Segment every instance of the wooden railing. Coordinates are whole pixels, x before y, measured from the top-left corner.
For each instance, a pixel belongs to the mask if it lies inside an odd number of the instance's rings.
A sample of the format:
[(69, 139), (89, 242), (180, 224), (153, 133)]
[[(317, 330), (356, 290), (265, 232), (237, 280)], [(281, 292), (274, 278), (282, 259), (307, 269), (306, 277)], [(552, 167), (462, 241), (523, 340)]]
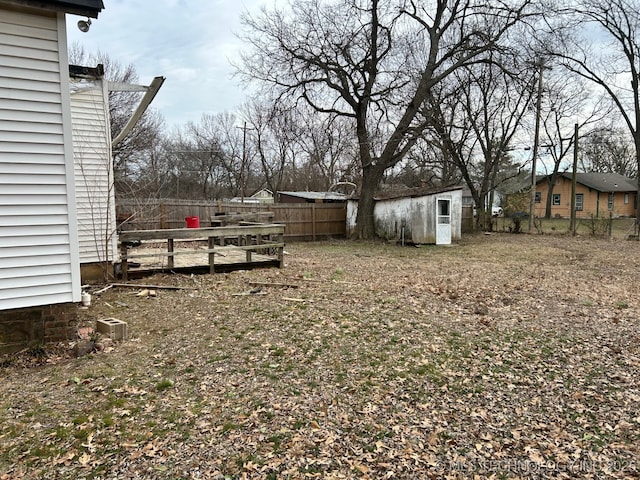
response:
[[(259, 253), (267, 251), (275, 251), (280, 269), (284, 264), (283, 250), (285, 225), (275, 224), (255, 224), (251, 223), (237, 226), (212, 227), (204, 228), (184, 228), (172, 229), (123, 231), (119, 233), (121, 262), (122, 262), (122, 278), (126, 281), (128, 277), (128, 259), (161, 256), (167, 257), (167, 267), (170, 269), (174, 267), (174, 256), (187, 254), (208, 253), (208, 262), (211, 274), (215, 272), (215, 256), (230, 250), (241, 250), (246, 252), (246, 262), (252, 262), (252, 253)], [(143, 253), (129, 254), (128, 251), (130, 243), (151, 240), (167, 240), (167, 252)], [(208, 249), (174, 251), (174, 243), (177, 240), (191, 241), (196, 240), (207, 240)]]

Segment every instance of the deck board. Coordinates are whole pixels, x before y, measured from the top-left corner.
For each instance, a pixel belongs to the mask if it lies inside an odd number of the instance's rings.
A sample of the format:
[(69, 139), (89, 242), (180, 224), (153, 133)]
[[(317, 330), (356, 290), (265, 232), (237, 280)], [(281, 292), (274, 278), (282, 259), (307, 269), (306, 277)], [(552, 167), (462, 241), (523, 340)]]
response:
[[(156, 242), (135, 247), (129, 249), (130, 261), (140, 265), (135, 267), (129, 264), (128, 269), (129, 274), (137, 276), (149, 273), (163, 271), (197, 271), (209, 269), (209, 255), (206, 243), (188, 242), (180, 242), (176, 241), (174, 247), (174, 268), (169, 268), (166, 246), (159, 246)], [(251, 262), (247, 262), (247, 253), (245, 249), (226, 246), (222, 252), (215, 254), (215, 265), (216, 271), (229, 271), (234, 270), (277, 266), (279, 261), (277, 255), (267, 255), (251, 253)], [(145, 255), (140, 257), (135, 255)]]

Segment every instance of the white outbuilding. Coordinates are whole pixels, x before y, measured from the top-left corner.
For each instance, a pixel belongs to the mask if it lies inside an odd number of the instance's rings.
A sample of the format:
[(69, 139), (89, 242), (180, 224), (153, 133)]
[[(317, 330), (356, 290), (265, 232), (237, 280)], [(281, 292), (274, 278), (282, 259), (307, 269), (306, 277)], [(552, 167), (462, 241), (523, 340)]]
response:
[[(376, 235), (382, 238), (393, 239), (405, 243), (446, 245), (461, 239), (462, 221), (462, 187), (456, 186), (433, 189), (406, 189), (401, 191), (387, 192), (382, 193), (375, 198), (374, 217)], [(347, 235), (351, 234), (355, 229), (358, 204), (357, 199), (349, 199), (347, 206)]]

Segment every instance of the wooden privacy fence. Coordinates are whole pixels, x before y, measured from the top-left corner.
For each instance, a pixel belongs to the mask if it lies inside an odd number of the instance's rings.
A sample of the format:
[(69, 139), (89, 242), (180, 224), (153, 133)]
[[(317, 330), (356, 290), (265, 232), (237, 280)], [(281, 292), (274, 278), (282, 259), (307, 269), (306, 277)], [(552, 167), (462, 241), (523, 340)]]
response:
[(117, 199), (116, 210), (121, 230), (150, 230), (184, 228), (187, 217), (199, 217), (200, 227), (214, 227), (228, 225), (244, 221), (260, 223), (275, 223), (285, 225), (285, 239), (292, 241), (312, 241), (328, 237), (346, 237), (346, 203), (336, 204), (305, 203), (295, 204), (263, 204), (162, 199), (149, 199), (148, 200), (126, 199)]

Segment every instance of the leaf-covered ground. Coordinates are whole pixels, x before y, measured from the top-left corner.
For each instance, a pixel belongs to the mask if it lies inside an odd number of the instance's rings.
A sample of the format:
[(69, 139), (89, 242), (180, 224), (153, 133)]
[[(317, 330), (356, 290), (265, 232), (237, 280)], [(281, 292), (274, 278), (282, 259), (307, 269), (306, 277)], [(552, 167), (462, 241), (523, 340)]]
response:
[[(563, 237), (494, 235), (470, 237), (453, 247), (414, 247), (342, 242), (288, 245), (285, 268), (212, 275), (157, 275), (143, 282), (196, 287), (192, 290), (158, 290), (156, 298), (138, 297), (135, 289), (113, 288), (94, 298), (91, 308), (80, 312), (85, 325), (105, 316), (128, 321), (130, 340), (74, 360), (51, 354), (39, 367), (6, 360), (0, 371), (0, 478), (202, 479), (215, 478), (398, 478), (466, 479), (471, 478), (640, 478), (640, 243)], [(258, 286), (252, 282), (290, 284), (298, 287)]]

